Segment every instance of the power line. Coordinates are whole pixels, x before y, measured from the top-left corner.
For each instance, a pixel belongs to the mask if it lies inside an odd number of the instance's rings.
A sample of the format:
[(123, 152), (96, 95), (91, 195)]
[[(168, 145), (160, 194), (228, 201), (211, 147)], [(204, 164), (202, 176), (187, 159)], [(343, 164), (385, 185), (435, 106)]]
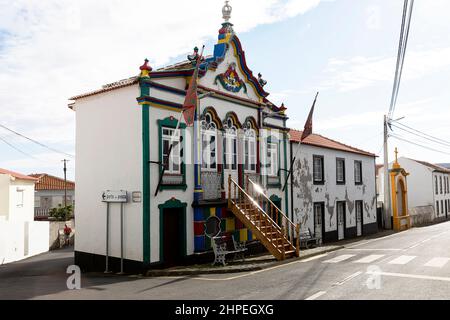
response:
[(5, 126), (1, 124), (0, 123), (0, 127), (4, 128), (4, 129), (13, 133), (16, 135), (21, 137), (34, 143), (51, 151), (68, 156), (74, 158), (74, 155), (69, 154), (53, 148), (46, 145), (42, 143), (28, 137)]
[[(394, 123), (396, 124), (391, 123), (391, 125), (401, 130), (405, 131), (423, 138), (434, 142), (440, 144), (447, 146), (450, 146), (450, 141), (447, 141), (433, 136), (413, 128), (403, 124), (399, 123)], [(406, 128), (402, 128), (397, 125), (399, 125)]]
[(391, 135), (391, 137), (392, 137), (399, 140), (415, 145), (419, 147), (421, 147), (428, 150), (444, 154), (449, 155), (450, 155), (450, 152), (446, 152), (441, 150), (439, 150), (429, 147), (423, 145), (415, 142), (413, 142), (397, 135)]
[(393, 87), (389, 111), (389, 119), (392, 119), (395, 109), (399, 90), (402, 74), (407, 45), (409, 36), (410, 24), (412, 15), (414, 0), (405, 0), (403, 10), (402, 21), (400, 35), (395, 74)]
[(35, 157), (23, 151), (17, 147), (10, 143), (6, 140), (4, 138), (0, 137), (1, 142), (2, 141), (9, 146), (15, 150), (19, 152), (24, 155), (25, 155), (34, 159), (36, 159)]

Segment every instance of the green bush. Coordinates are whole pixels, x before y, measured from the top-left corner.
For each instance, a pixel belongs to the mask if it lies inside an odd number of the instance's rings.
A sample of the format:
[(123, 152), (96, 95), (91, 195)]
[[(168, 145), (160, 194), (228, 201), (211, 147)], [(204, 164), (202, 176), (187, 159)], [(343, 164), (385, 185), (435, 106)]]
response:
[(60, 205), (59, 204), (57, 208), (52, 208), (50, 211), (49, 216), (54, 218), (58, 221), (66, 221), (71, 219), (72, 218), (73, 208), (71, 205), (64, 207), (63, 207)]

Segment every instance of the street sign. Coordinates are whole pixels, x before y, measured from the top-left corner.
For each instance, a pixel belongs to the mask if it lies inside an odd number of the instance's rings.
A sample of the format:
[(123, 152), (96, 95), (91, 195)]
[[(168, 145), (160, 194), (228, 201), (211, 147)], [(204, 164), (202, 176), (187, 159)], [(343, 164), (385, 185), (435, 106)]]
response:
[(123, 190), (111, 191), (113, 190), (107, 190), (102, 193), (102, 202), (106, 202), (123, 203), (128, 201), (127, 196), (127, 191)]

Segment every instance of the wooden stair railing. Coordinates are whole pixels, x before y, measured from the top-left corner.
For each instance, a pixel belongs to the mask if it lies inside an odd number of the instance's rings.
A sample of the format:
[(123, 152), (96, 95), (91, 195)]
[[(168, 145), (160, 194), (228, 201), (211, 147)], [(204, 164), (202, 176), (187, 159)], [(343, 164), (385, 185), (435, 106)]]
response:
[[(249, 179), (247, 179), (247, 190), (245, 190), (237, 183), (232, 179), (230, 174), (228, 181), (228, 206), (235, 215), (256, 237), (268, 250), (276, 259), (281, 260), (294, 255), (299, 256), (299, 236), (300, 226), (293, 224), (291, 220), (263, 193), (260, 187)], [(296, 241), (294, 246), (294, 238)]]

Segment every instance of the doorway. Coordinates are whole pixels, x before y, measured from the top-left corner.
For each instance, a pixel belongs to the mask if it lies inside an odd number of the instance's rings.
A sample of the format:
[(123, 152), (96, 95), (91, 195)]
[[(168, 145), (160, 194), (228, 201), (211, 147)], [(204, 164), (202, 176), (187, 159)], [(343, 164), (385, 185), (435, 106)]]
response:
[(322, 242), (322, 238), (324, 231), (323, 232), (324, 223), (323, 225), (324, 217), (324, 210), (325, 204), (322, 202), (318, 203), (314, 203), (314, 236), (319, 239), (320, 245)]
[(345, 229), (346, 209), (346, 203), (341, 201), (342, 202), (337, 202), (337, 226), (338, 236), (338, 240), (341, 240), (345, 238)]
[(166, 266), (173, 266), (181, 264), (186, 254), (186, 205), (175, 199), (174, 200), (170, 200), (164, 204), (159, 206), (160, 212), (160, 262)]
[(356, 201), (355, 203), (356, 219), (357, 237), (362, 236), (363, 222), (363, 202), (361, 201)]

